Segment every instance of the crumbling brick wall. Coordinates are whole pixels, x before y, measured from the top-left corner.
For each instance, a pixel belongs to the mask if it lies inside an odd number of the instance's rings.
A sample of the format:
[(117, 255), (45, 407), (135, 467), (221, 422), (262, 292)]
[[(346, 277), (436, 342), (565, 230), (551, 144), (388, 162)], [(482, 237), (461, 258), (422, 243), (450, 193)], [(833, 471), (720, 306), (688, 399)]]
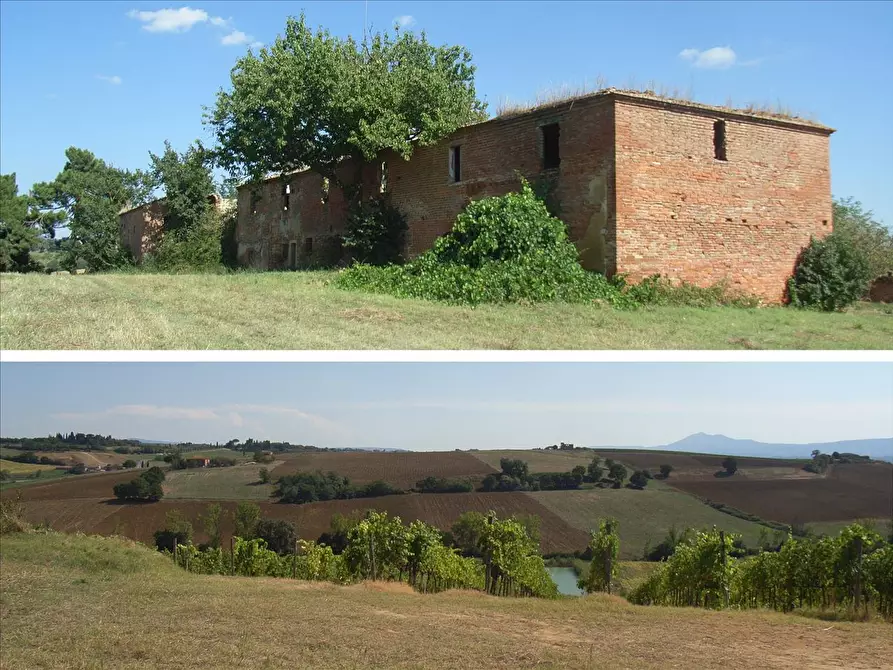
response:
[[(821, 237), (831, 232), (832, 224), (828, 130), (666, 105), (618, 100), (615, 110), (617, 217), (617, 269), (634, 281), (655, 273), (704, 286), (726, 280), (730, 286), (773, 302), (781, 301), (798, 256), (813, 236)], [(716, 159), (714, 147), (714, 121), (725, 120), (726, 160)]]
[(119, 216), (119, 233), (122, 243), (130, 252), (137, 264), (142, 261), (144, 255), (152, 252), (160, 241), (163, 231), (164, 217), (166, 213), (166, 208), (163, 200), (157, 200), (145, 205), (123, 212)]
[[(578, 247), (583, 267), (611, 274), (624, 272), (634, 281), (654, 273), (704, 286), (725, 280), (733, 288), (776, 302), (783, 300), (787, 279), (809, 238), (831, 232), (829, 137), (832, 130), (816, 124), (769, 118), (690, 103), (667, 102), (653, 96), (610, 93), (583, 98), (462, 128), (432, 147), (417, 147), (408, 162), (390, 151), (360, 168), (353, 162), (339, 169), (344, 184), (361, 180), (363, 196), (377, 194), (383, 171), (386, 175), (388, 197), (408, 220), (407, 252), (411, 258), (430, 248), (438, 237), (448, 232), (468, 201), (519, 189), (519, 174), (541, 188), (549, 182), (548, 198)], [(309, 171), (240, 187), (237, 235), (241, 264), (268, 269), (299, 265), (308, 240), (344, 233), (348, 209), (345, 197), (333, 183), (326, 204), (320, 198), (322, 178)], [(558, 124), (558, 167), (546, 169), (543, 127)], [(725, 161), (715, 157), (714, 122), (725, 121)], [(454, 147), (460, 148), (460, 179), (454, 179), (451, 156)], [(289, 183), (293, 205), (284, 210), (282, 188)]]
[[(397, 156), (385, 156), (391, 202), (406, 215), (409, 223), (408, 253), (414, 256), (430, 248), (436, 238), (450, 231), (457, 216), (470, 200), (503, 194), (520, 188), (520, 174), (533, 184), (552, 182), (551, 198), (561, 219), (567, 224), (572, 239), (578, 241), (584, 266), (600, 271), (613, 270), (613, 158), (612, 135), (613, 107), (609, 99), (588, 99), (578, 103), (490, 121), (461, 129), (435, 145), (417, 148), (408, 162)], [(559, 167), (544, 171), (544, 144), (542, 127), (558, 123)], [(460, 146), (460, 180), (453, 181), (450, 171), (450, 150)]]

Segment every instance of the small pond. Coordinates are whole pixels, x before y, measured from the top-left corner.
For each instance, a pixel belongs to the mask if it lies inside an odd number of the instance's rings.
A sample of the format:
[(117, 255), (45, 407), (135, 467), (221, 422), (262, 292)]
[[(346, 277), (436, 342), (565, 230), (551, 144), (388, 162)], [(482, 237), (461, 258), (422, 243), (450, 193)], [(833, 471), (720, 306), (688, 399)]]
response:
[(546, 569), (557, 586), (559, 591), (562, 595), (577, 596), (584, 595), (584, 593), (577, 585), (577, 575), (574, 569), (565, 567), (547, 567)]

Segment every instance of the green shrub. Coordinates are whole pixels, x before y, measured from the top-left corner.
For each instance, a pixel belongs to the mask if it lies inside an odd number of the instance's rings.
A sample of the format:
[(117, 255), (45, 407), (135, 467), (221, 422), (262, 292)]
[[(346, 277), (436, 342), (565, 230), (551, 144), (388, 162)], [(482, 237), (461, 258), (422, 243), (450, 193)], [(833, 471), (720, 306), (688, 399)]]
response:
[(222, 267), (222, 255), (224, 244), (223, 218), (214, 210), (208, 211), (201, 222), (192, 226), (169, 227), (166, 220), (164, 234), (155, 250), (145, 258), (144, 265), (146, 269), (168, 272), (197, 272), (219, 271)]
[(406, 235), (408, 228), (406, 219), (398, 209), (392, 205), (383, 197), (376, 197), (365, 201), (354, 207), (347, 219), (345, 236), (343, 242), (344, 246), (358, 262), (376, 266), (402, 262), (404, 258)]
[(848, 238), (833, 233), (823, 239), (814, 238), (801, 254), (793, 275), (788, 282), (788, 291), (790, 302), (793, 306), (817, 308), (826, 311), (842, 310), (864, 296), (872, 277), (868, 263), (864, 255)]
[(343, 289), (388, 294), (403, 298), (418, 298), (458, 304), (563, 302), (574, 303), (597, 302), (620, 307), (632, 307), (643, 304), (680, 304), (701, 306), (723, 304), (755, 306), (755, 299), (730, 294), (722, 284), (707, 289), (685, 284), (674, 286), (667, 280), (653, 277), (636, 286), (627, 286), (623, 277), (608, 279), (603, 275), (585, 270), (579, 263), (578, 250), (568, 237), (565, 224), (552, 216), (527, 182), (523, 180), (520, 192), (472, 201), (458, 217), (451, 231), (437, 240), (432, 249), (406, 265), (378, 267), (362, 262), (340, 273), (335, 283)]

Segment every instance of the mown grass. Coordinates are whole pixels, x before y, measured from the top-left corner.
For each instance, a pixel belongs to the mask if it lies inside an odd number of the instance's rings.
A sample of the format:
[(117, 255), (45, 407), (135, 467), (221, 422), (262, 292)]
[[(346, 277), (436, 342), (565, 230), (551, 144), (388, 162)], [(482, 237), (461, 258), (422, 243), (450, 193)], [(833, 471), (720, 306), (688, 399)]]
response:
[(262, 484), (259, 479), (259, 469), (265, 467), (272, 470), (272, 465), (243, 465), (229, 467), (190, 468), (168, 472), (163, 485), (166, 499), (248, 500), (269, 500), (275, 487), (271, 484)]
[(311, 667), (323, 670), (335, 668), (652, 668), (685, 667), (720, 668), (757, 664), (766, 668), (815, 667), (883, 667), (893, 654), (893, 641), (886, 623), (828, 623), (761, 611), (725, 612), (633, 606), (618, 597), (601, 595), (553, 600), (498, 598), (465, 591), (422, 596), (403, 584), (369, 583), (349, 587), (275, 579), (192, 575), (175, 568), (168, 559), (144, 547), (116, 539), (31, 533), (4, 536), (0, 551), (0, 666), (7, 668), (207, 668), (211, 667), (276, 668)]
[(585, 532), (596, 528), (600, 519), (612, 516), (619, 521), (620, 557), (627, 560), (640, 560), (647, 544), (654, 547), (662, 541), (671, 528), (681, 531), (688, 527), (699, 529), (709, 528), (714, 525), (729, 532), (741, 534), (746, 546), (757, 547), (762, 528), (771, 535), (772, 531), (764, 526), (720, 512), (690, 496), (665, 486), (652, 487), (653, 482), (644, 490), (622, 489), (596, 489), (565, 491), (541, 491), (528, 494), (569, 524)]
[(573, 349), (884, 349), (893, 341), (893, 306), (862, 305), (845, 313), (828, 314), (784, 308), (735, 308), (651, 307), (632, 310), (570, 304), (454, 306), (418, 300), (343, 291), (331, 286), (331, 272), (213, 274), (209, 275), (113, 274), (101, 275), (1, 275), (0, 284), (3, 317), (0, 321), (0, 347), (7, 349)]

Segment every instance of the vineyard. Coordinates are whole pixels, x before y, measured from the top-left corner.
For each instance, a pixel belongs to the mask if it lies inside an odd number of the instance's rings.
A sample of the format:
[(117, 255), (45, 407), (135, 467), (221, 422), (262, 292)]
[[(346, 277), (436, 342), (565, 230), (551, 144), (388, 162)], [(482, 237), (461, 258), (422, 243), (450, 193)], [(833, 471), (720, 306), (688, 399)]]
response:
[(234, 536), (228, 555), (220, 547), (201, 550), (193, 545), (176, 544), (172, 556), (177, 565), (195, 573), (248, 576), (290, 577), (294, 579), (330, 581), (343, 584), (370, 579), (403, 582), (423, 592), (437, 592), (450, 589), (470, 589), (503, 596), (556, 597), (558, 589), (546, 570), (537, 546), (521, 523), (513, 519), (499, 519), (491, 511), (478, 527), (476, 544), (482, 558), (465, 557), (443, 544), (441, 533), (434, 527), (419, 521), (404, 525), (399, 517), (372, 511), (349, 530), (346, 546), (341, 554), (334, 554), (332, 547), (298, 539), (293, 553), (279, 554), (269, 549), (263, 539), (247, 540)]
[(859, 524), (850, 524), (836, 538), (827, 537), (816, 540), (788, 538), (777, 551), (761, 551), (755, 556), (735, 558), (735, 536), (718, 530), (697, 533), (679, 544), (666, 562), (629, 595), (630, 601), (637, 604), (704, 607), (709, 608), (768, 608), (784, 612), (802, 609), (834, 610), (844, 608), (866, 615), (870, 607), (886, 619), (893, 619), (893, 547), (876, 532)]

